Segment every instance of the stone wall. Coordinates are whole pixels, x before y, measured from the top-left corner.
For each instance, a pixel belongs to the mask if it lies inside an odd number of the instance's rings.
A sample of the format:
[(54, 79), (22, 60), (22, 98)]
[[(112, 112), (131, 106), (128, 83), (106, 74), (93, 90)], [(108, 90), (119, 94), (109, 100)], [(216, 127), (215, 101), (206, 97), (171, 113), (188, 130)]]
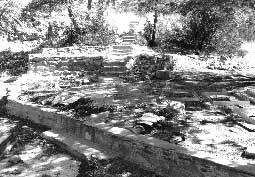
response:
[(29, 119), (37, 123), (47, 126), (51, 128), (69, 133), (81, 138), (88, 140), (109, 149), (114, 152), (121, 154), (126, 159), (156, 173), (163, 176), (193, 177), (250, 177), (255, 176), (255, 174), (246, 172), (236, 168), (232, 168), (224, 165), (218, 164), (212, 161), (206, 159), (195, 157), (192, 152), (179, 146), (154, 138), (141, 135), (135, 135), (126, 129), (115, 127), (110, 127), (103, 123), (99, 124), (89, 124), (79, 120), (77, 120), (62, 113), (57, 113), (56, 110), (49, 108), (42, 108), (35, 104), (23, 103), (19, 101), (9, 100), (6, 107), (8, 113), (25, 119)]
[(44, 57), (40, 55), (30, 55), (29, 60), (29, 71), (32, 72), (39, 73), (43, 73), (52, 72), (53, 74), (59, 72), (67, 70), (68, 71), (93, 71), (98, 72), (102, 70), (103, 65), (103, 57), (101, 56), (84, 56), (78, 57), (74, 56), (66, 57), (61, 56), (57, 57)]
[(54, 73), (58, 71), (79, 71), (98, 72), (102, 70), (103, 64), (102, 66), (104, 56), (107, 52), (107, 47), (101, 46), (73, 46), (75, 47), (53, 48), (44, 48), (41, 53), (37, 54), (29, 54), (29, 71), (37, 73), (44, 73), (50, 72)]

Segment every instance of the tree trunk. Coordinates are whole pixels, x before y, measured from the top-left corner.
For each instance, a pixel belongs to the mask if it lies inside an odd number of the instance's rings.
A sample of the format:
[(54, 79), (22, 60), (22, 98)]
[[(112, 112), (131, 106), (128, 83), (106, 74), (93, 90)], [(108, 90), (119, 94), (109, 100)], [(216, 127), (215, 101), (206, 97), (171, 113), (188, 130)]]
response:
[(157, 10), (155, 10), (154, 15), (154, 20), (152, 33), (151, 44), (149, 45), (154, 46), (156, 45), (155, 39), (156, 41), (156, 32), (157, 28), (158, 16)]
[(49, 42), (50, 46), (53, 46), (53, 40), (52, 42), (53, 34), (53, 29), (52, 24), (50, 21), (48, 24), (47, 38), (47, 39)]
[(72, 8), (71, 10), (71, 5), (69, 5), (68, 8), (68, 14), (70, 19), (71, 19), (74, 29), (78, 29), (78, 26), (73, 15)]
[(89, 11), (92, 7), (92, 0), (88, 0), (87, 10), (88, 9)]

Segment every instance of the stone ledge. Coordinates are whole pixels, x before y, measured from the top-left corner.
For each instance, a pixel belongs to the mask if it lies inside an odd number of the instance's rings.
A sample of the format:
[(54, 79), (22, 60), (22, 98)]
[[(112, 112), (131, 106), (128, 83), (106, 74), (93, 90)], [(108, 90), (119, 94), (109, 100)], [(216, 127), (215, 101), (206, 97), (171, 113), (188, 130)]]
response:
[(73, 156), (79, 159), (87, 161), (87, 157), (89, 157), (93, 155), (100, 159), (105, 159), (114, 158), (116, 155), (116, 153), (114, 154), (94, 144), (89, 141), (82, 139), (70, 134), (61, 132), (62, 131), (60, 131), (49, 130), (42, 133), (41, 136), (46, 139), (59, 146), (68, 152)]
[(35, 122), (52, 128), (56, 130), (65, 132), (92, 142), (119, 154), (127, 160), (137, 164), (148, 170), (154, 171), (158, 174), (163, 176), (194, 177), (200, 176), (205, 177), (215, 176), (220, 177), (251, 177), (255, 175), (254, 173), (238, 169), (238, 167), (234, 168), (208, 160), (200, 154), (200, 156), (193, 152), (179, 146), (154, 138), (141, 135), (136, 135), (126, 129), (115, 127), (110, 127), (103, 123), (97, 124), (90, 124), (73, 118), (63, 113), (56, 112), (56, 109), (47, 108), (34, 104), (21, 102), (21, 101), (10, 100), (6, 106), (8, 113), (24, 119), (29, 119)]
[(0, 157), (2, 153), (3, 155), (3, 153), (11, 140), (12, 142), (14, 138), (14, 135), (11, 133), (7, 133), (3, 135), (0, 134)]

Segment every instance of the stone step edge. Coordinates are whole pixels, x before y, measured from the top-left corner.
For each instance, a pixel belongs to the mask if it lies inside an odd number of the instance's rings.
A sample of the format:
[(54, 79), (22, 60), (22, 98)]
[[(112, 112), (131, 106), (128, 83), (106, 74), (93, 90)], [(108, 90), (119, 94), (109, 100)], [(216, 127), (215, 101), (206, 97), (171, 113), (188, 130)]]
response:
[(70, 134), (61, 131), (53, 130), (49, 130), (40, 134), (41, 137), (47, 140), (60, 147), (70, 154), (74, 157), (83, 161), (87, 161), (89, 157), (94, 156), (92, 157), (96, 157), (99, 159), (110, 159), (115, 157), (118, 156), (116, 153), (110, 152), (103, 148), (98, 146), (95, 144), (85, 140), (78, 137), (78, 138)]
[(18, 117), (31, 120), (35, 122), (52, 128), (58, 130), (66, 132), (78, 137), (82, 137), (87, 140), (111, 150), (111, 151), (120, 153), (125, 159), (137, 164), (146, 169), (152, 171), (154, 171), (158, 174), (164, 176), (180, 176), (178, 177), (187, 176), (193, 177), (200, 176), (213, 176), (236, 177), (251, 177), (255, 175), (255, 172), (250, 172), (213, 162), (212, 160), (207, 160), (206, 157), (201, 158), (201, 154), (195, 156), (195, 153), (176, 145), (154, 138), (141, 135), (136, 135), (125, 129), (117, 127), (111, 127), (103, 123), (95, 124), (86, 123), (71, 117), (62, 112), (56, 112), (56, 110), (51, 108), (46, 108), (36, 104), (29, 103), (25, 103), (19, 100), (9, 100), (6, 106), (6, 110), (10, 115), (14, 115)]

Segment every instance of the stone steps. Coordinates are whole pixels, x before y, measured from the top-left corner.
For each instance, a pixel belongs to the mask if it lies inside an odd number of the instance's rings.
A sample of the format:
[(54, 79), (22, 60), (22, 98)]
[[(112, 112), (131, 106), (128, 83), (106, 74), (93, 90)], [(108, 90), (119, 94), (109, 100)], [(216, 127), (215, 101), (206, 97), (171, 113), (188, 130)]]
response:
[(130, 49), (121, 50), (117, 49), (113, 49), (112, 52), (113, 53), (129, 53), (133, 51)]
[(120, 71), (124, 72), (128, 69), (124, 66), (104, 66), (103, 71), (106, 72), (119, 72)]
[(108, 61), (106, 59), (103, 63), (103, 66), (125, 66), (125, 62), (123, 61)]
[(123, 42), (128, 43), (134, 43), (135, 41), (135, 39), (123, 39), (122, 43)]
[(132, 52), (126, 53), (114, 52), (116, 53), (111, 53), (111, 55), (116, 56), (123, 56), (132, 54)]
[[(133, 47), (134, 46), (130, 45), (136, 41), (136, 35), (133, 33), (129, 32), (128, 34), (124, 34), (122, 37), (122, 44), (120, 45), (115, 45), (111, 46), (111, 49), (107, 56), (107, 59), (104, 60), (103, 65), (103, 71), (104, 75), (114, 77), (118, 77), (126, 73), (127, 69), (125, 66), (125, 62), (124, 60), (125, 56), (127, 56), (133, 53)], [(130, 21), (129, 29), (133, 29), (134, 30), (139, 23), (138, 21), (132, 21), (131, 23)]]
[(125, 72), (117, 71), (106, 71), (108, 72), (104, 72), (104, 76), (116, 77), (123, 76), (121, 75), (125, 74)]
[(137, 37), (134, 35), (126, 35), (122, 36), (122, 39), (135, 39)]
[(113, 49), (122, 50), (126, 49), (133, 50), (133, 49), (132, 45), (113, 45), (112, 47)]

